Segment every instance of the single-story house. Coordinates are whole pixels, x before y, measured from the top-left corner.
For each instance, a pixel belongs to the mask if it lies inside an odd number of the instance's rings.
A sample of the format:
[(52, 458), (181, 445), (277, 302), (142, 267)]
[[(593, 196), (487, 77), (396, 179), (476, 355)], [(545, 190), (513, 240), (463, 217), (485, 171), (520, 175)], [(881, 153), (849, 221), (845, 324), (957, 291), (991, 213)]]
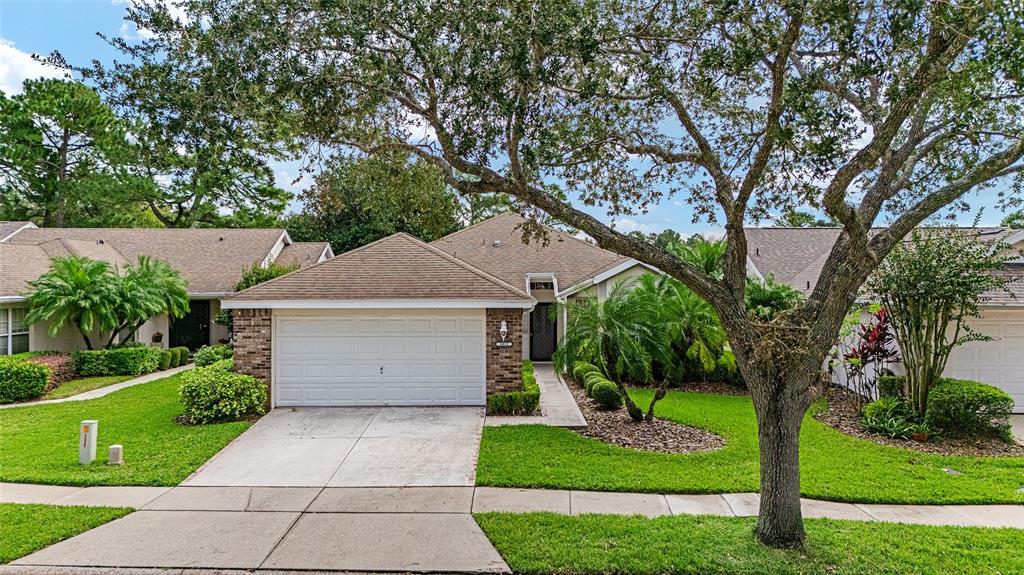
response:
[[(1001, 272), (1011, 277), (1006, 291), (997, 290), (982, 295), (981, 317), (967, 322), (974, 330), (992, 337), (992, 341), (972, 342), (954, 349), (947, 364), (945, 376), (973, 380), (1000, 387), (1014, 398), (1017, 412), (1024, 413), (1024, 259), (1012, 259)], [(832, 247), (840, 232), (838, 228), (766, 228), (746, 228), (749, 255), (748, 268), (750, 274), (761, 277), (770, 275), (806, 294), (813, 290)], [(1015, 252), (1024, 248), (1024, 231), (995, 227), (972, 228), (981, 238), (1005, 243)], [(896, 365), (893, 370), (900, 373), (900, 366)]]
[(45, 322), (29, 326), (23, 322), (28, 309), (25, 299), (28, 283), (48, 271), (51, 258), (72, 255), (86, 256), (118, 266), (136, 262), (139, 256), (148, 256), (167, 262), (188, 282), (190, 310), (185, 316), (171, 320), (165, 315), (154, 318), (142, 326), (136, 335), (138, 341), (152, 343), (156, 333), (163, 334), (159, 346), (184, 346), (193, 349), (228, 338), (226, 327), (214, 323), (222, 299), (232, 293), (244, 267), (257, 262), (267, 266), (272, 262), (308, 266), (334, 257), (330, 247), (326, 242), (293, 242), (284, 229), (227, 229), (207, 228), (185, 229), (139, 228), (38, 228), (29, 222), (0, 222), (0, 355), (41, 350), (71, 351), (85, 347), (80, 334), (73, 327), (66, 327), (51, 337)]
[(406, 234), (396, 234), (325, 261), (235, 294), (221, 303), (234, 314), (235, 368), (268, 381), (273, 406), (424, 405), (485, 405), (487, 394), (521, 387), (520, 366), (523, 359), (550, 360), (565, 319), (549, 313), (557, 302), (588, 292), (602, 298), (614, 283), (639, 274), (649, 268), (557, 229), (548, 229), (548, 242), (523, 242), (522, 217), (507, 212), (428, 244)]

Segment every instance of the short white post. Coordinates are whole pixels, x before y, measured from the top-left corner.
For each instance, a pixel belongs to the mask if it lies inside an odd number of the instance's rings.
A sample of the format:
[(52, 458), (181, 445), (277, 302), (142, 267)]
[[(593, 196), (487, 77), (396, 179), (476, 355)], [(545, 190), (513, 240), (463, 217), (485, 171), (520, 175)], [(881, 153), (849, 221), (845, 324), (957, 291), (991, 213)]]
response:
[(110, 446), (108, 452), (108, 465), (119, 465), (123, 464), (123, 446), (119, 444), (115, 444)]
[(79, 456), (79, 464), (87, 465), (93, 462), (96, 457), (96, 447), (98, 431), (98, 420), (82, 420), (80, 427)]

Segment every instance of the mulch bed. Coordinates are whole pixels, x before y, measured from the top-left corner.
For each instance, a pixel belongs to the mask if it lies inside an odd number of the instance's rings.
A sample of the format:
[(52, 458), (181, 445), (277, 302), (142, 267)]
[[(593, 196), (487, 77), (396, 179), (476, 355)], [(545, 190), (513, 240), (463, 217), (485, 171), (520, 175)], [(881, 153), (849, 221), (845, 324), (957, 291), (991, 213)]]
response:
[(702, 429), (686, 426), (669, 420), (657, 419), (655, 421), (638, 423), (631, 420), (624, 407), (613, 411), (600, 410), (579, 386), (568, 380), (568, 386), (588, 423), (587, 427), (575, 431), (581, 435), (623, 447), (637, 450), (677, 454), (712, 451), (723, 448), (726, 441), (718, 435)]
[(932, 454), (974, 456), (1024, 456), (1024, 446), (1006, 443), (997, 438), (956, 439), (937, 437), (930, 438), (926, 443), (889, 437), (864, 431), (860, 426), (861, 418), (856, 399), (853, 393), (844, 388), (832, 386), (825, 390), (825, 397), (828, 401), (829, 408), (817, 415), (816, 419), (848, 435), (889, 446), (909, 449)]

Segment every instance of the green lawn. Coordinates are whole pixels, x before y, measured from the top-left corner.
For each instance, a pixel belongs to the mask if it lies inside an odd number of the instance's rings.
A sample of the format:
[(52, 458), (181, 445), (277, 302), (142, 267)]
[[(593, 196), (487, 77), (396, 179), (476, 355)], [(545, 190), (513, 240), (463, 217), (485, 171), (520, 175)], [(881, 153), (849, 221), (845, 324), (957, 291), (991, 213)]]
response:
[(99, 376), (97, 377), (86, 377), (66, 382), (48, 393), (41, 399), (45, 400), (65, 398), (96, 389), (123, 382), (134, 378), (136, 376)]
[(643, 574), (669, 573), (702, 575), (723, 574), (778, 575), (785, 574), (860, 575), (883, 574), (997, 574), (1024, 573), (1024, 530), (929, 526), (816, 519), (805, 521), (808, 536), (806, 552), (773, 550), (757, 543), (753, 536), (754, 518), (733, 518), (702, 516), (670, 516), (653, 519), (600, 515), (568, 516), (543, 513), (523, 514), (493, 513), (475, 515), (477, 521), (515, 573), (601, 574), (606, 573)]
[[(184, 410), (176, 398), (181, 376), (174, 376), (124, 389), (98, 399), (0, 410), (0, 481), (73, 485), (176, 485), (248, 427), (248, 422), (187, 426), (174, 422)], [(99, 420), (97, 461), (88, 466), (78, 465), (78, 424), (85, 419)], [(120, 466), (105, 465), (107, 449), (110, 444), (123, 444), (125, 464)]]
[[(657, 405), (658, 416), (710, 430), (726, 438), (726, 447), (716, 452), (680, 455), (634, 451), (614, 446), (561, 429), (543, 426), (485, 427), (477, 472), (478, 485), (651, 492), (697, 493), (744, 492), (759, 491), (756, 423), (749, 397), (673, 392)], [(840, 501), (902, 503), (1024, 503), (1024, 458), (985, 458), (938, 456), (884, 446), (842, 434), (808, 416), (803, 425), (801, 441), (801, 480), (803, 493), (808, 497)], [(642, 402), (649, 396), (644, 390), (634, 393)], [(942, 468), (958, 470), (962, 475), (951, 475)]]
[(13, 560), (128, 514), (133, 510), (128, 508), (60, 506), (29, 504), (0, 504), (0, 564), (7, 563)]

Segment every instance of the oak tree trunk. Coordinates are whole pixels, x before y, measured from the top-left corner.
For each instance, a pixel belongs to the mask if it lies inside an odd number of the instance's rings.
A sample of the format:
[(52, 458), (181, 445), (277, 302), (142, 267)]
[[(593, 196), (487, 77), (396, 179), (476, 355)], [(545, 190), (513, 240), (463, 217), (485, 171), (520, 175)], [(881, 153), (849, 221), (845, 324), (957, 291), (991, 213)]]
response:
[(805, 535), (800, 504), (799, 433), (807, 402), (798, 397), (790, 397), (786, 392), (787, 382), (765, 382), (772, 392), (754, 400), (758, 426), (760, 453), (760, 506), (756, 532), (761, 542), (774, 547), (801, 547)]

